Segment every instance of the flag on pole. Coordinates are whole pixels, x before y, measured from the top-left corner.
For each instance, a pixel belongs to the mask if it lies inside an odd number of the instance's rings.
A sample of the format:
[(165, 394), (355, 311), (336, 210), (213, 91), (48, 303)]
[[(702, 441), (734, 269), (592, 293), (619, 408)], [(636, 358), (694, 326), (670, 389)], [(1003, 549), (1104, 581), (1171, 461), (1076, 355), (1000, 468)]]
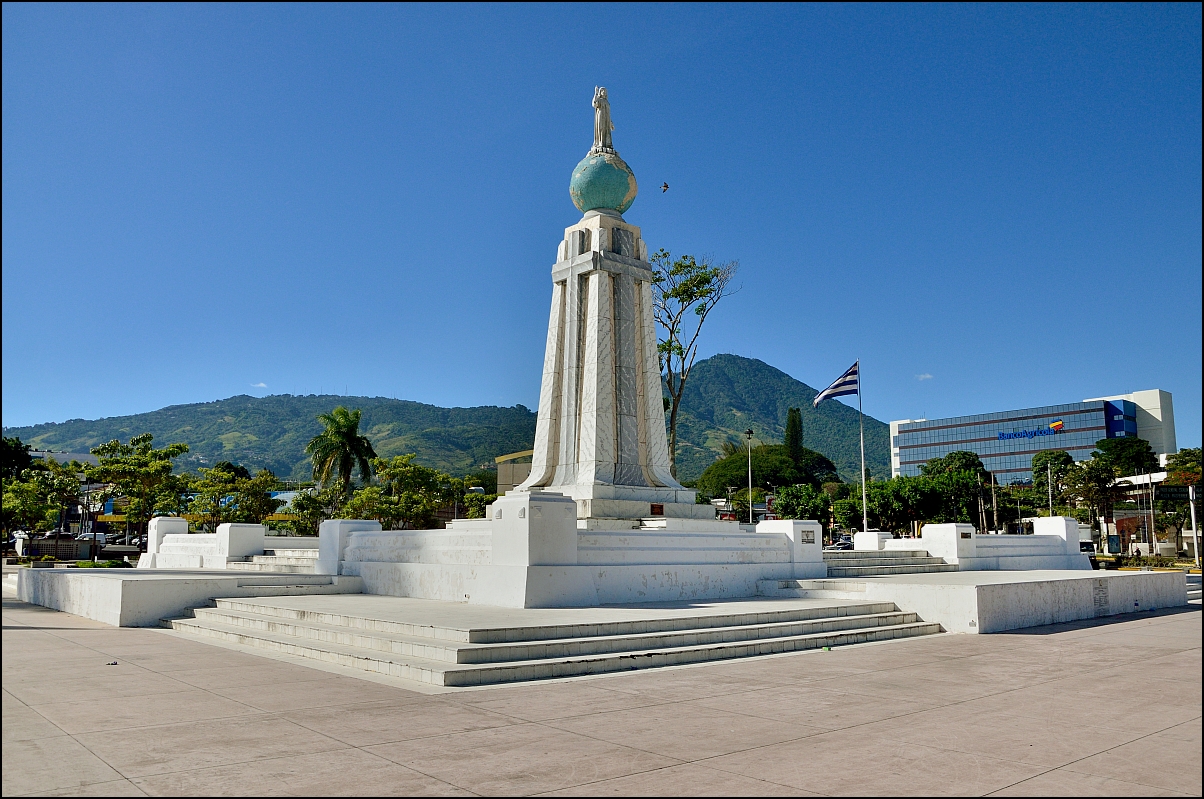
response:
[(817, 406), (822, 401), (829, 398), (848, 395), (859, 394), (859, 360), (827, 388), (818, 394), (813, 401), (813, 407)]

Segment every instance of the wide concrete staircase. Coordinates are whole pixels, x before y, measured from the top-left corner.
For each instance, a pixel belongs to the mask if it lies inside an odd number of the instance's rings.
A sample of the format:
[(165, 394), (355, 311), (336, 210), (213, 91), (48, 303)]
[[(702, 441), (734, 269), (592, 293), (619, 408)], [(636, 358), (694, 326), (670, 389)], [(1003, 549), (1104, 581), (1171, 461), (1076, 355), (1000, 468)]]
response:
[(249, 575), (238, 579), (237, 586), (240, 597), (286, 597), (341, 594), (361, 594), (363, 590), (363, 580), (355, 576), (337, 576), (306, 574), (269, 573)]
[(245, 562), (231, 562), (225, 567), (230, 570), (294, 574), (314, 574), (318, 555), (318, 549), (265, 549), (265, 555), (250, 556)]
[(958, 570), (957, 564), (948, 564), (941, 558), (929, 556), (929, 552), (922, 550), (895, 550), (863, 551), (849, 550), (847, 551), (824, 551), (823, 557), (827, 567), (827, 577), (832, 578), (849, 578), (954, 571)]
[(400, 621), (306, 609), (304, 603), (243, 598), (214, 600), (212, 607), (194, 609), (191, 617), (163, 620), (163, 625), (193, 637), (215, 639), (441, 686), (465, 686), (575, 676), (773, 654), (940, 633), (940, 625), (924, 622), (886, 602), (847, 602), (732, 613), (577, 625), (526, 626), (462, 629), (404, 623)]
[(1186, 579), (1187, 595), (1187, 599), (1189, 603), (1200, 603), (1202, 596), (1201, 574), (1188, 574)]

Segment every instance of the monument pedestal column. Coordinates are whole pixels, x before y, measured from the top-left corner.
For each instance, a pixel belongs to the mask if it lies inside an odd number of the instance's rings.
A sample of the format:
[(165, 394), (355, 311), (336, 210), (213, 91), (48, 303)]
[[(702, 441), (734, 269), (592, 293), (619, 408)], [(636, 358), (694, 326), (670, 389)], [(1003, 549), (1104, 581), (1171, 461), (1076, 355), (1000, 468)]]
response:
[(647, 251), (638, 227), (626, 223), (616, 211), (591, 211), (577, 224), (566, 229), (553, 270), (553, 293), (531, 474), (517, 491), (538, 489), (570, 495), (577, 504), (577, 518), (639, 519), (651, 516), (710, 520), (716, 518), (713, 506), (695, 504), (696, 492), (677, 483), (670, 471), (652, 302), (652, 271), (647, 262)]

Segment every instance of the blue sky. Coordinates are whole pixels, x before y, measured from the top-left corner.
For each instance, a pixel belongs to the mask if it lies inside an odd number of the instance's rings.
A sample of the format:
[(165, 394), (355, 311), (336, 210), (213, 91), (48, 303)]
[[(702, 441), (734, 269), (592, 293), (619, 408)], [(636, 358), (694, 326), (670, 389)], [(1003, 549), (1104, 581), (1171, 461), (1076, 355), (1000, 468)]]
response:
[(617, 147), (643, 187), (627, 216), (653, 247), (740, 261), (742, 287), (708, 321), (702, 355), (726, 352), (759, 358), (818, 388), (861, 358), (867, 412), (882, 420), (988, 412), (1157, 387), (1173, 392), (1180, 446), (1199, 446), (1201, 435), (1201, 6), (1161, 6), (133, 6), (3, 5), (3, 424), (12, 425), (126, 414), (240, 394), (333, 393), (392, 396), (443, 405), (537, 405), (553, 260), (563, 229), (581, 217), (567, 195), (568, 176), (592, 143), (592, 87), (609, 87)]

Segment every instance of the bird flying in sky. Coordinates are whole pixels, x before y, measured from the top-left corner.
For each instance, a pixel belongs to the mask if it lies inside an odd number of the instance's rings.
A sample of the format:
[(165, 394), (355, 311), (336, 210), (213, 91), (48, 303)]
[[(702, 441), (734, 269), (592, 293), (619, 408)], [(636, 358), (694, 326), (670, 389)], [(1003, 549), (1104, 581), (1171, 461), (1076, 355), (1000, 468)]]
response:
[(662, 184), (662, 193), (663, 193), (667, 192), (669, 188), (669, 184), (666, 182)]

